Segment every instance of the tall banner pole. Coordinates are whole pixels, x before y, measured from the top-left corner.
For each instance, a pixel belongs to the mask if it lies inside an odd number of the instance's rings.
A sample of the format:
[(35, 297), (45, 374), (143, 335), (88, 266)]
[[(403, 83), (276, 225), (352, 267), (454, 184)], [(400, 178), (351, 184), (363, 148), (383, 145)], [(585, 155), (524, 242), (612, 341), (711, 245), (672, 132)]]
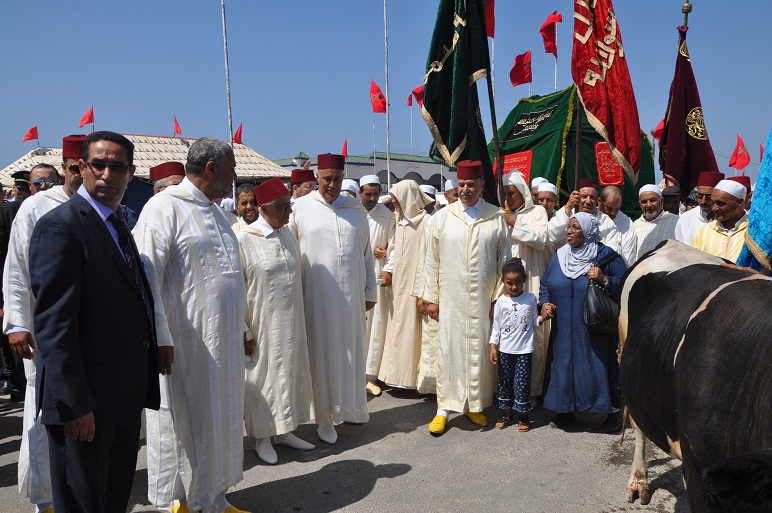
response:
[(575, 170), (574, 191), (578, 191), (581, 177), (581, 154), (582, 132), (582, 120), (583, 108), (580, 100), (578, 88), (577, 86), (576, 97), (576, 104), (575, 108), (576, 118), (576, 135)]
[(411, 101), (410, 110), (410, 154), (413, 155), (413, 106)]
[(378, 175), (377, 174), (377, 169), (376, 140), (375, 114), (373, 110), (372, 116), (373, 136), (373, 166), (374, 174)]
[[(558, 60), (557, 55), (555, 55), (554, 74), (554, 91), (557, 92), (557, 84), (558, 64)], [(557, 48), (557, 23), (555, 23), (555, 44), (556, 50)], [(557, 50), (556, 51), (557, 54)]]
[(491, 73), (490, 73), (492, 85), (492, 92), (494, 98), (495, 96), (495, 39), (491, 37)]
[[(232, 149), (234, 148), (233, 137), (232, 119), (231, 100), (230, 89), (229, 68), (226, 21), (225, 0), (221, 0), (223, 34), (225, 70), (226, 85), (227, 103), (228, 118), (229, 140)], [(236, 180), (232, 184), (232, 191), (234, 202), (236, 199), (235, 193), (236, 187)]]
[(503, 161), (500, 148), (498, 133), (498, 127), (495, 112), (495, 106), (493, 86), (491, 74), (487, 73), (486, 75), (491, 115), (491, 120), (493, 127), (493, 136), (495, 149), (496, 171), (495, 176), (496, 178), (499, 204), (503, 206), (505, 197), (503, 187), (503, 180), (501, 179), (503, 175)]
[(384, 0), (384, 37), (385, 59), (385, 82), (386, 96), (386, 146), (387, 178), (387, 190), (390, 190), (391, 186), (390, 159), (390, 131), (389, 84), (389, 70), (388, 47), (387, 13), (387, 0)]

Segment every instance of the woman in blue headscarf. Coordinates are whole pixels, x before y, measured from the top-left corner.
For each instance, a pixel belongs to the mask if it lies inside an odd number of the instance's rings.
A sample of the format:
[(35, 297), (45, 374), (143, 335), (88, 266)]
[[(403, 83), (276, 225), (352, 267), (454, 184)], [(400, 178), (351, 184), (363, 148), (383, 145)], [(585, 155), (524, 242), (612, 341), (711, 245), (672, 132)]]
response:
[(583, 311), (588, 280), (594, 280), (610, 294), (615, 295), (626, 266), (621, 256), (617, 255), (599, 267), (594, 264), (615, 252), (601, 243), (597, 219), (592, 215), (579, 212), (571, 218), (566, 229), (568, 242), (555, 253), (541, 279), (540, 288), (540, 308), (554, 311), (545, 371), (544, 394), (544, 407), (558, 414), (549, 424), (561, 429), (577, 421), (574, 412), (584, 412), (609, 415), (600, 430), (607, 432), (618, 432), (621, 428), (621, 398), (618, 390), (617, 335), (589, 331), (583, 320)]

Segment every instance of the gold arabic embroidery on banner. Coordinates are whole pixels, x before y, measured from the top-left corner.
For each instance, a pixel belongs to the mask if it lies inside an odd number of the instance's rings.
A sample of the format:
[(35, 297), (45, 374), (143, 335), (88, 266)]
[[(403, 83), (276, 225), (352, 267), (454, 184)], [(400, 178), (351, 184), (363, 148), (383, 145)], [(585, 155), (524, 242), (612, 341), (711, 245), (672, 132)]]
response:
[(708, 140), (708, 135), (705, 126), (703, 114), (701, 107), (694, 107), (688, 114), (686, 118), (686, 129), (689, 136), (699, 140)]
[(679, 53), (683, 56), (690, 62), (690, 57), (688, 51), (688, 50), (685, 39), (680, 46), (679, 51)]

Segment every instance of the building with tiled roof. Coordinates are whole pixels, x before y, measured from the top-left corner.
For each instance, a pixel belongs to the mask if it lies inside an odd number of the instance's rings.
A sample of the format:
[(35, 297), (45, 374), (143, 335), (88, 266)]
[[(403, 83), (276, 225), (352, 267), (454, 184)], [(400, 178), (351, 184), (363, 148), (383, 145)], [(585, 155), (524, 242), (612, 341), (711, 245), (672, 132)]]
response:
[[(416, 181), (419, 185), (424, 184), (432, 185), (439, 190), (443, 189), (445, 180), (456, 176), (455, 169), (450, 169), (427, 156), (421, 156), (391, 153), (389, 157), (389, 169), (391, 173), (391, 183), (394, 184), (403, 179), (411, 179)], [(386, 152), (374, 152), (366, 156), (349, 156), (346, 161), (346, 177), (357, 180), (363, 176), (375, 174), (379, 176), (385, 192), (388, 181), (386, 166)], [(312, 168), (316, 166), (316, 158), (312, 158), (300, 151), (296, 156), (292, 158), (275, 160), (274, 163), (288, 170), (301, 167), (310, 159)]]
[[(142, 180), (147, 180), (150, 168), (168, 161), (177, 161), (185, 163), (188, 149), (195, 139), (178, 137), (124, 134), (135, 145), (134, 162), (136, 169), (135, 176)], [(236, 160), (236, 172), (240, 181), (248, 181), (261, 182), (273, 177), (288, 179), (290, 175), (290, 171), (276, 164), (243, 144), (234, 144), (234, 152)], [(21, 170), (28, 170), (38, 164), (45, 163), (53, 165), (59, 170), (61, 162), (61, 148), (38, 147), (0, 171), (0, 181), (4, 187), (12, 186), (11, 173)]]

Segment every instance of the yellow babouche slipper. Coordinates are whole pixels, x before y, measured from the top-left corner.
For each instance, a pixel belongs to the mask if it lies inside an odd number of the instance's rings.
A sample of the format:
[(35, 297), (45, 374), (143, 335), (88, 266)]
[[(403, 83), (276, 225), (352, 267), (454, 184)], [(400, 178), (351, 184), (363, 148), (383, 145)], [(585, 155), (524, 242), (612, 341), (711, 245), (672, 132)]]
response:
[(436, 415), (428, 427), (429, 432), (436, 435), (439, 435), (444, 433), (448, 420), (448, 418), (441, 415)]
[(249, 512), (242, 510), (239, 509), (231, 505), (222, 512), (224, 513), (249, 513)]
[(186, 503), (181, 503), (178, 505), (174, 505), (172, 509), (173, 513), (190, 513)]
[(45, 510), (41, 513), (54, 513), (54, 508), (50, 508)]
[(475, 424), (484, 427), (487, 425), (488, 421), (484, 414), (477, 412), (465, 412), (465, 416), (466, 416)]

